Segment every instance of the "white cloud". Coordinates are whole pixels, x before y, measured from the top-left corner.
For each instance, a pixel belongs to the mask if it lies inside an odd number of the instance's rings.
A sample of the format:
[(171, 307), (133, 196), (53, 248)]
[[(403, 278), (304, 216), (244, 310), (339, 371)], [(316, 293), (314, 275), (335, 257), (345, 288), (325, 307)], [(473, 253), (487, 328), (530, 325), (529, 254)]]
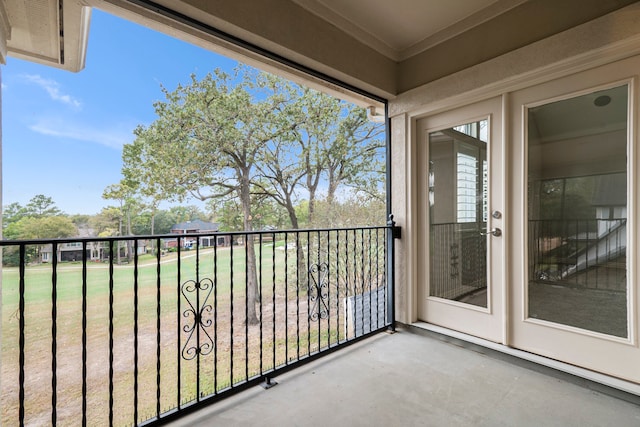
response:
[(22, 77), (29, 82), (37, 85), (44, 89), (48, 93), (52, 100), (60, 102), (78, 109), (82, 106), (81, 102), (70, 95), (62, 93), (60, 89), (60, 84), (54, 80), (44, 78), (39, 75), (23, 75)]
[(133, 139), (133, 128), (127, 129), (123, 126), (99, 128), (57, 119), (41, 119), (29, 128), (33, 131), (44, 135), (70, 139), (97, 144), (120, 150), (124, 144), (131, 142)]
[(1, 84), (1, 90), (3, 90), (3, 91), (7, 89), (9, 87), (6, 84), (2, 83)]

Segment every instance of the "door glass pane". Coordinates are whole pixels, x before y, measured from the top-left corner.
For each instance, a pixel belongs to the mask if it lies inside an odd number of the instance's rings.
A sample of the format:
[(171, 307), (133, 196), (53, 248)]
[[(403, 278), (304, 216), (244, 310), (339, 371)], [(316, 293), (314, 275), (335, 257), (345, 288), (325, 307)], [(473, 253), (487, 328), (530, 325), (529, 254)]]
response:
[(429, 194), (430, 214), (429, 218), (430, 254), (430, 296), (459, 301), (487, 308), (486, 235), (481, 234), (486, 231), (487, 215), (488, 171), (487, 159), (488, 121), (482, 120), (435, 132), (429, 133)]
[(626, 85), (528, 109), (528, 249), (529, 263), (528, 296), (528, 317), (535, 318), (620, 337), (628, 336), (627, 321), (626, 239), (627, 211), (627, 121), (628, 89)]

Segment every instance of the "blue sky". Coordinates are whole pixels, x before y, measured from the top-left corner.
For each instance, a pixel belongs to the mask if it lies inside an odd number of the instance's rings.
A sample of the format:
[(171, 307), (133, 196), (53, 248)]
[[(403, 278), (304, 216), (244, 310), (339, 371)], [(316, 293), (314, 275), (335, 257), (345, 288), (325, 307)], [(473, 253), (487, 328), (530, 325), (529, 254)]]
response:
[(161, 84), (173, 91), (178, 83), (189, 83), (191, 73), (202, 76), (216, 68), (232, 70), (237, 62), (95, 9), (92, 16), (85, 70), (75, 74), (9, 57), (2, 69), (2, 100), (3, 140), (2, 145), (3, 205), (15, 202), (25, 205), (36, 193), (52, 197), (58, 207), (68, 214), (94, 214), (113, 202), (101, 199), (104, 188), (120, 181), (122, 145), (133, 141), (133, 129), (138, 125), (149, 125), (154, 119), (153, 102), (162, 99)]

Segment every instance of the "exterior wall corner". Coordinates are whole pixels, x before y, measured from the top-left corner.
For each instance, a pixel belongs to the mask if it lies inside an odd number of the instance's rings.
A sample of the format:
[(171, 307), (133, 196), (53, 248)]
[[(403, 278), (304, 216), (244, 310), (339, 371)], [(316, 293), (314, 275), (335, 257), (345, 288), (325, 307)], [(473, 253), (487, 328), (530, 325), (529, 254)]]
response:
[(391, 211), (398, 226), (402, 227), (402, 238), (395, 241), (395, 294), (395, 306), (396, 320), (406, 324), (414, 322), (413, 298), (412, 293), (414, 289), (413, 282), (413, 266), (412, 257), (415, 252), (411, 249), (414, 244), (412, 222), (410, 212), (411, 206), (410, 187), (412, 183), (408, 175), (413, 170), (409, 166), (410, 162), (409, 139), (409, 123), (407, 114), (402, 114), (391, 118), (391, 161), (392, 169), (391, 180), (392, 202)]

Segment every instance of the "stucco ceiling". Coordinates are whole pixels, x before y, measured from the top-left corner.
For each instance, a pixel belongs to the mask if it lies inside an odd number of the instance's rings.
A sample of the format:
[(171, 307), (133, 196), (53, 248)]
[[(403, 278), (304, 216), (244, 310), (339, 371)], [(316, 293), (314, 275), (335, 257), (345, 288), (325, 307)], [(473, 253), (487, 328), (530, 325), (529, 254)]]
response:
[(395, 60), (402, 60), (497, 16), (526, 1), (526, 0), (353, 0), (292, 0), (297, 4), (317, 15), (378, 51)]
[[(96, 7), (215, 51), (272, 71), (279, 70), (291, 78), (308, 79), (308, 75), (296, 68), (265, 59), (261, 54), (262, 50), (365, 91), (387, 98), (478, 64), (589, 21), (634, 2), (630, 0), (563, 0), (561, 5), (555, 0), (214, 0), (0, 0), (0, 63), (6, 54), (78, 72), (83, 67), (87, 45), (91, 8)], [(2, 51), (3, 40), (7, 40), (7, 52)], [(230, 39), (246, 41), (240, 46)], [(323, 88), (327, 82), (318, 80)]]

